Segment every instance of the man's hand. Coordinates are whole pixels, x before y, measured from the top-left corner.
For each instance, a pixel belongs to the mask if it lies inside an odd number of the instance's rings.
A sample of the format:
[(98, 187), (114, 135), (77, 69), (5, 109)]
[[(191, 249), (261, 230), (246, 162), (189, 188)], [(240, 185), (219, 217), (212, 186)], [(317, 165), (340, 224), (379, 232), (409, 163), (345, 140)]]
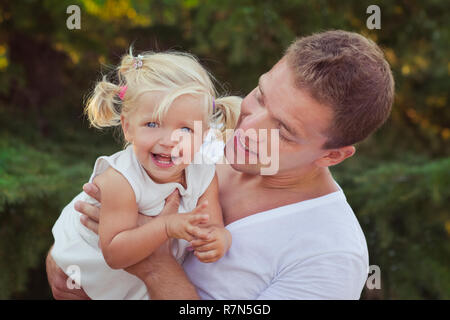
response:
[[(75, 210), (76, 210), (83, 214), (80, 218), (81, 223), (86, 227), (97, 234), (98, 234), (98, 225), (100, 212), (100, 208), (86, 202), (81, 201), (77, 201), (74, 205)], [(101, 196), (100, 189), (93, 183), (87, 183), (83, 185), (83, 190), (90, 196), (95, 199), (99, 202), (101, 202)]]
[(231, 246), (231, 235), (229, 231), (225, 228), (221, 226), (211, 226), (207, 228), (202, 228), (202, 230), (205, 230), (209, 236), (207, 240), (200, 239), (196, 239), (191, 241), (191, 245), (194, 251), (194, 255), (202, 262), (207, 263), (215, 262), (221, 258)]
[[(92, 231), (98, 234), (98, 227), (100, 211), (100, 208), (86, 202), (81, 201), (77, 201), (74, 205), (75, 209), (81, 213), (82, 213), (80, 220), (83, 225)], [(95, 199), (99, 202), (101, 202), (101, 196), (100, 189), (93, 183), (87, 183), (83, 186), (83, 190), (90, 196)], [(166, 212), (171, 212), (175, 209), (173, 207), (177, 202), (179, 206), (179, 194), (176, 189), (166, 200), (166, 205), (160, 215)], [(139, 214), (137, 224), (138, 222), (138, 227), (150, 221), (153, 217), (146, 216), (142, 214)], [(175, 212), (178, 212), (178, 207), (176, 207)], [(175, 199), (176, 196), (178, 199)]]
[(68, 277), (63, 271), (55, 262), (50, 254), (52, 247), (47, 255), (46, 262), (46, 268), (48, 280), (54, 298), (58, 300), (85, 300), (90, 299), (83, 289), (69, 289), (67, 286), (67, 281)]

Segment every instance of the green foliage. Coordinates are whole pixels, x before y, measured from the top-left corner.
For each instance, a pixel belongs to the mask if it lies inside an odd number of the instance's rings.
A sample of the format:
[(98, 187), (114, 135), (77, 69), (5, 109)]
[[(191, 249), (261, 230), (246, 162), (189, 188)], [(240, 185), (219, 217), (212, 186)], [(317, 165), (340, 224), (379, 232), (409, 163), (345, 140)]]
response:
[[(364, 298), (449, 298), (449, 241), (450, 224), (449, 203), (450, 110), (448, 106), (450, 29), (447, 22), (448, 5), (446, 1), (376, 1), (381, 10), (381, 30), (367, 30), (365, 23), (367, 18), (366, 9), (373, 1), (299, 0), (259, 1), (251, 0), (210, 1), (202, 0), (137, 0), (21, 1), (5, 0), (0, 2), (0, 236), (0, 298), (23, 297), (49, 298), (44, 269), (45, 254), (52, 241), (51, 227), (62, 209), (87, 180), (96, 156), (113, 153), (120, 148), (120, 142), (112, 140), (110, 131), (102, 133), (88, 128), (82, 113), (85, 97), (101, 74), (109, 72), (132, 43), (136, 51), (173, 49), (189, 51), (198, 56), (223, 85), (223, 89), (243, 96), (255, 87), (259, 76), (271, 68), (281, 57), (286, 47), (295, 37), (329, 29), (342, 29), (358, 32), (373, 39), (384, 49), (396, 79), (396, 99), (391, 118), (380, 131), (358, 146), (358, 154), (332, 170), (345, 192), (367, 236), (371, 263), (381, 266), (382, 290), (365, 291)], [(81, 9), (81, 30), (68, 30), (66, 8), (77, 3)]]
[(29, 145), (24, 144), (17, 140), (0, 140), (0, 236), (2, 240), (0, 244), (0, 288), (0, 299), (8, 298), (13, 292), (24, 290), (27, 279), (27, 270), (42, 263), (42, 257), (51, 244), (51, 236), (49, 232), (64, 204), (68, 200), (67, 195), (74, 195), (79, 192), (81, 183), (85, 181), (90, 169), (85, 163), (68, 167), (56, 157), (39, 151)]
[[(450, 200), (450, 158), (443, 159), (419, 164), (397, 163), (382, 164), (372, 169), (343, 167), (335, 170), (337, 178), (345, 192), (348, 200), (357, 215), (368, 242), (370, 263), (381, 266), (382, 292), (384, 298), (395, 299), (450, 299), (450, 276), (448, 268), (450, 261), (449, 223), (450, 211), (448, 204)], [(365, 291), (370, 297), (370, 292)]]

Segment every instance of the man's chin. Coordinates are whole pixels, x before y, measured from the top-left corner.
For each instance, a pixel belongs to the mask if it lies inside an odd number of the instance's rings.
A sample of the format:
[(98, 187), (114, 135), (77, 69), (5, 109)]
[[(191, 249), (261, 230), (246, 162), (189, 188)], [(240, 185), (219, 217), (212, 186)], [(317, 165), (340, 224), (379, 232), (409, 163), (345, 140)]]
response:
[(230, 163), (230, 166), (235, 170), (242, 173), (253, 175), (260, 175), (261, 173), (261, 169), (259, 164), (246, 164)]

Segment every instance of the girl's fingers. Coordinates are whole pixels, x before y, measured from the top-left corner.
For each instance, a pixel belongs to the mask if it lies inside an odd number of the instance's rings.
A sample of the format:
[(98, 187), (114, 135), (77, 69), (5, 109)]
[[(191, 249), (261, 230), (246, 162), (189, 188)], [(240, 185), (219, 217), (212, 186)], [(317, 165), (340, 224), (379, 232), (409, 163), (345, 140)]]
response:
[(191, 241), (190, 242), (191, 246), (195, 248), (198, 247), (199, 247), (212, 242), (216, 240), (213, 238), (212, 238), (208, 240), (195, 239)]
[(200, 252), (195, 251), (194, 253), (197, 258), (201, 261), (205, 263), (212, 262), (216, 261), (218, 257), (218, 253), (216, 250), (212, 250), (214, 251)]
[(191, 242), (194, 238), (192, 235), (186, 232), (184, 235), (183, 239), (189, 242)]
[(187, 232), (195, 238), (201, 239), (204, 240), (209, 240), (209, 235), (207, 231), (197, 227), (190, 225), (187, 228)]
[(210, 242), (200, 246), (193, 246), (193, 249), (197, 252), (205, 252), (215, 250), (216, 246), (217, 246), (215, 242)]
[(209, 219), (209, 215), (205, 214), (195, 214), (197, 215), (193, 215), (188, 218), (189, 223), (194, 224), (206, 223)]

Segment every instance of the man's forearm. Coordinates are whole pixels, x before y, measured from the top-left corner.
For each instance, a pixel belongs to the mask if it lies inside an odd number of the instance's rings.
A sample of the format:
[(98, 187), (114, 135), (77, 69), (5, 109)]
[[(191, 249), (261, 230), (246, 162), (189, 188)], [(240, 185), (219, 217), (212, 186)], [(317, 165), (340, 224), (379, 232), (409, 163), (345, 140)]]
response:
[(144, 281), (152, 300), (193, 300), (200, 299), (193, 284), (189, 280), (182, 267), (171, 256), (170, 258), (159, 260), (157, 264), (152, 269), (151, 274), (146, 277)]

